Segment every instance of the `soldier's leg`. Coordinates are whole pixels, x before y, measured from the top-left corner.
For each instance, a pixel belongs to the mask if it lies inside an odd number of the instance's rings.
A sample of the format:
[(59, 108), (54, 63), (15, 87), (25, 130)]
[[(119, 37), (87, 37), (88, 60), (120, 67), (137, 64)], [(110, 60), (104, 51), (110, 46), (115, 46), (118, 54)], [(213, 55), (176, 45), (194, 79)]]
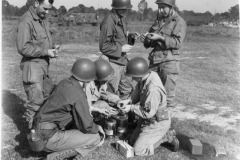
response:
[(116, 94), (118, 93), (118, 89), (120, 81), (121, 75), (121, 66), (118, 65), (114, 63), (110, 62), (109, 62), (111, 66), (112, 66), (114, 70), (114, 74), (110, 79), (107, 84), (108, 86), (108, 91), (109, 91)]
[(160, 65), (159, 64), (159, 68), (158, 73), (161, 79), (166, 91), (167, 95), (167, 106), (169, 107), (173, 107), (175, 106), (174, 101), (175, 94), (176, 90), (177, 83), (179, 71), (179, 62), (177, 61), (170, 61), (172, 62), (167, 62)]
[(31, 128), (32, 123), (32, 119), (35, 114), (38, 110), (44, 101), (43, 90), (43, 80), (45, 76), (45, 72), (44, 69), (41, 64), (34, 62), (29, 62), (31, 63), (27, 63), (26, 66), (23, 67), (23, 84), (27, 97), (27, 101), (25, 105), (24, 106), (26, 107), (26, 111), (25, 115), (27, 119), (29, 122), (29, 128)]
[(119, 85), (119, 90), (118, 88), (120, 98), (123, 99), (127, 99), (132, 92), (135, 87), (137, 83), (137, 82), (132, 80), (132, 78), (125, 75), (126, 69), (125, 65), (124, 67), (123, 65), (121, 68), (121, 77)]
[(171, 120), (170, 119), (168, 120), (164, 120), (148, 126), (141, 128), (141, 132), (134, 145), (134, 149), (135, 155), (141, 156), (145, 156), (154, 154), (154, 148), (156, 148), (160, 145), (159, 141), (162, 139), (169, 129), (171, 124)]
[[(99, 134), (85, 134), (81, 132), (78, 130), (68, 130), (64, 131), (59, 131), (54, 134), (48, 141), (45, 147), (45, 149), (54, 153), (48, 155), (46, 159), (51, 160), (57, 157), (60, 159), (61, 158), (69, 158), (69, 156), (73, 156), (74, 155), (74, 151), (70, 151), (73, 149), (79, 154), (83, 157), (87, 155), (88, 153), (92, 151), (97, 147), (100, 142), (100, 138)], [(71, 152), (71, 154), (68, 153)], [(64, 151), (66, 152), (61, 152)]]

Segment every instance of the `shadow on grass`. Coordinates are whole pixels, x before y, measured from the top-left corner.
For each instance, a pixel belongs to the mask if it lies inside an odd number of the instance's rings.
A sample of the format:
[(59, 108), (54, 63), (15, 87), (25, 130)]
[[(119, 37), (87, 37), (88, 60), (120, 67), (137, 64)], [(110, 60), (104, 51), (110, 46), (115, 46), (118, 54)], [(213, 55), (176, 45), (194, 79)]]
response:
[(22, 159), (23, 158), (37, 157), (41, 157), (45, 156), (45, 153), (40, 153), (32, 152), (28, 144), (27, 139), (27, 134), (29, 133), (28, 124), (23, 116), (25, 111), (24, 104), (25, 102), (19, 97), (13, 93), (9, 92), (11, 91), (4, 90), (3, 92), (2, 90), (2, 95), (3, 101), (2, 106), (4, 114), (5, 114), (12, 119), (13, 123), (16, 125), (17, 129), (20, 133), (19, 134), (15, 136), (15, 141), (20, 145), (15, 146), (14, 148), (15, 152), (19, 153)]

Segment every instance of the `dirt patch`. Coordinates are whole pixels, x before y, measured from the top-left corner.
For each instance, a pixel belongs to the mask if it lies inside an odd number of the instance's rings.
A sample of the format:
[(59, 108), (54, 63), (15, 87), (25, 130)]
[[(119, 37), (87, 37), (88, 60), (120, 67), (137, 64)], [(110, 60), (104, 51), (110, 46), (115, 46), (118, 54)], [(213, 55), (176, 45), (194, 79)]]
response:
[[(192, 108), (186, 107), (180, 104), (175, 108), (171, 108), (172, 116), (177, 118), (181, 120), (188, 119), (196, 119), (200, 121), (201, 122), (208, 122), (213, 125), (216, 125), (223, 128), (225, 130), (234, 130), (238, 131), (239, 129), (238, 121), (240, 120), (240, 113), (233, 113), (233, 111), (231, 108), (224, 106), (219, 107), (211, 105), (212, 104), (204, 104), (196, 108), (197, 107)], [(204, 114), (201, 113), (205, 112), (204, 113)]]

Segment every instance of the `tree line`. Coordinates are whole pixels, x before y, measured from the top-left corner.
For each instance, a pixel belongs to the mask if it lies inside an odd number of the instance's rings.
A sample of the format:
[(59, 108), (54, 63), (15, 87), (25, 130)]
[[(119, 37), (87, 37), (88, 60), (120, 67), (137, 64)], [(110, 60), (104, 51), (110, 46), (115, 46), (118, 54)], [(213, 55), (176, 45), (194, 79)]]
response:
[[(236, 5), (232, 7), (226, 12), (222, 13), (217, 13), (213, 15), (212, 13), (208, 11), (204, 13), (196, 13), (193, 11), (189, 11), (185, 10), (181, 11), (177, 8), (176, 9), (179, 14), (184, 18), (185, 18), (189, 16), (206, 16), (210, 18), (210, 22), (231, 21), (235, 21), (239, 20), (239, 5)], [(141, 0), (140, 2), (144, 1), (146, 3), (146, 7), (142, 12), (134, 10), (128, 10), (128, 14), (127, 19), (130, 21), (153, 21), (156, 19), (157, 15), (157, 10), (154, 11), (152, 8), (147, 6), (147, 2), (145, 0)], [(3, 17), (8, 17), (15, 16), (19, 17), (23, 15), (34, 2), (36, 0), (27, 0), (26, 4), (20, 8), (16, 6), (12, 5), (6, 0), (2, 0), (2, 13)], [(72, 7), (68, 11), (64, 6), (60, 6), (58, 9), (54, 7), (53, 6), (51, 10), (57, 11), (61, 14), (63, 15), (70, 11), (74, 10), (75, 8), (75, 12), (80, 13), (95, 13), (99, 15), (99, 17), (104, 17), (110, 10), (106, 8), (100, 8), (96, 9), (93, 7), (87, 7), (82, 4), (78, 4), (80, 5)]]

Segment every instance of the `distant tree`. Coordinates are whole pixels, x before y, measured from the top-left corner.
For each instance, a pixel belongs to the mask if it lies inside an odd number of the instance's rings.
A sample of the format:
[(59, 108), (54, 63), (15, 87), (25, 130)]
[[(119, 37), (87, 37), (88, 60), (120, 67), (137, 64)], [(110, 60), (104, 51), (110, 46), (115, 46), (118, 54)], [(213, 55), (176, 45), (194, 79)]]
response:
[(230, 19), (230, 13), (229, 12), (225, 12), (220, 14), (222, 19), (222, 20), (227, 21), (231, 20)]
[(148, 17), (148, 12), (147, 10), (148, 6), (148, 2), (147, 4), (146, 0), (141, 0), (138, 5), (138, 10), (141, 14), (142, 12), (142, 22), (144, 19), (144, 17)]
[(235, 21), (239, 19), (239, 5), (236, 5), (232, 7), (229, 9), (229, 17), (233, 20)]
[(59, 6), (61, 7), (57, 10), (63, 15), (67, 13), (67, 8), (66, 10), (65, 6), (61, 5), (63, 6)]

